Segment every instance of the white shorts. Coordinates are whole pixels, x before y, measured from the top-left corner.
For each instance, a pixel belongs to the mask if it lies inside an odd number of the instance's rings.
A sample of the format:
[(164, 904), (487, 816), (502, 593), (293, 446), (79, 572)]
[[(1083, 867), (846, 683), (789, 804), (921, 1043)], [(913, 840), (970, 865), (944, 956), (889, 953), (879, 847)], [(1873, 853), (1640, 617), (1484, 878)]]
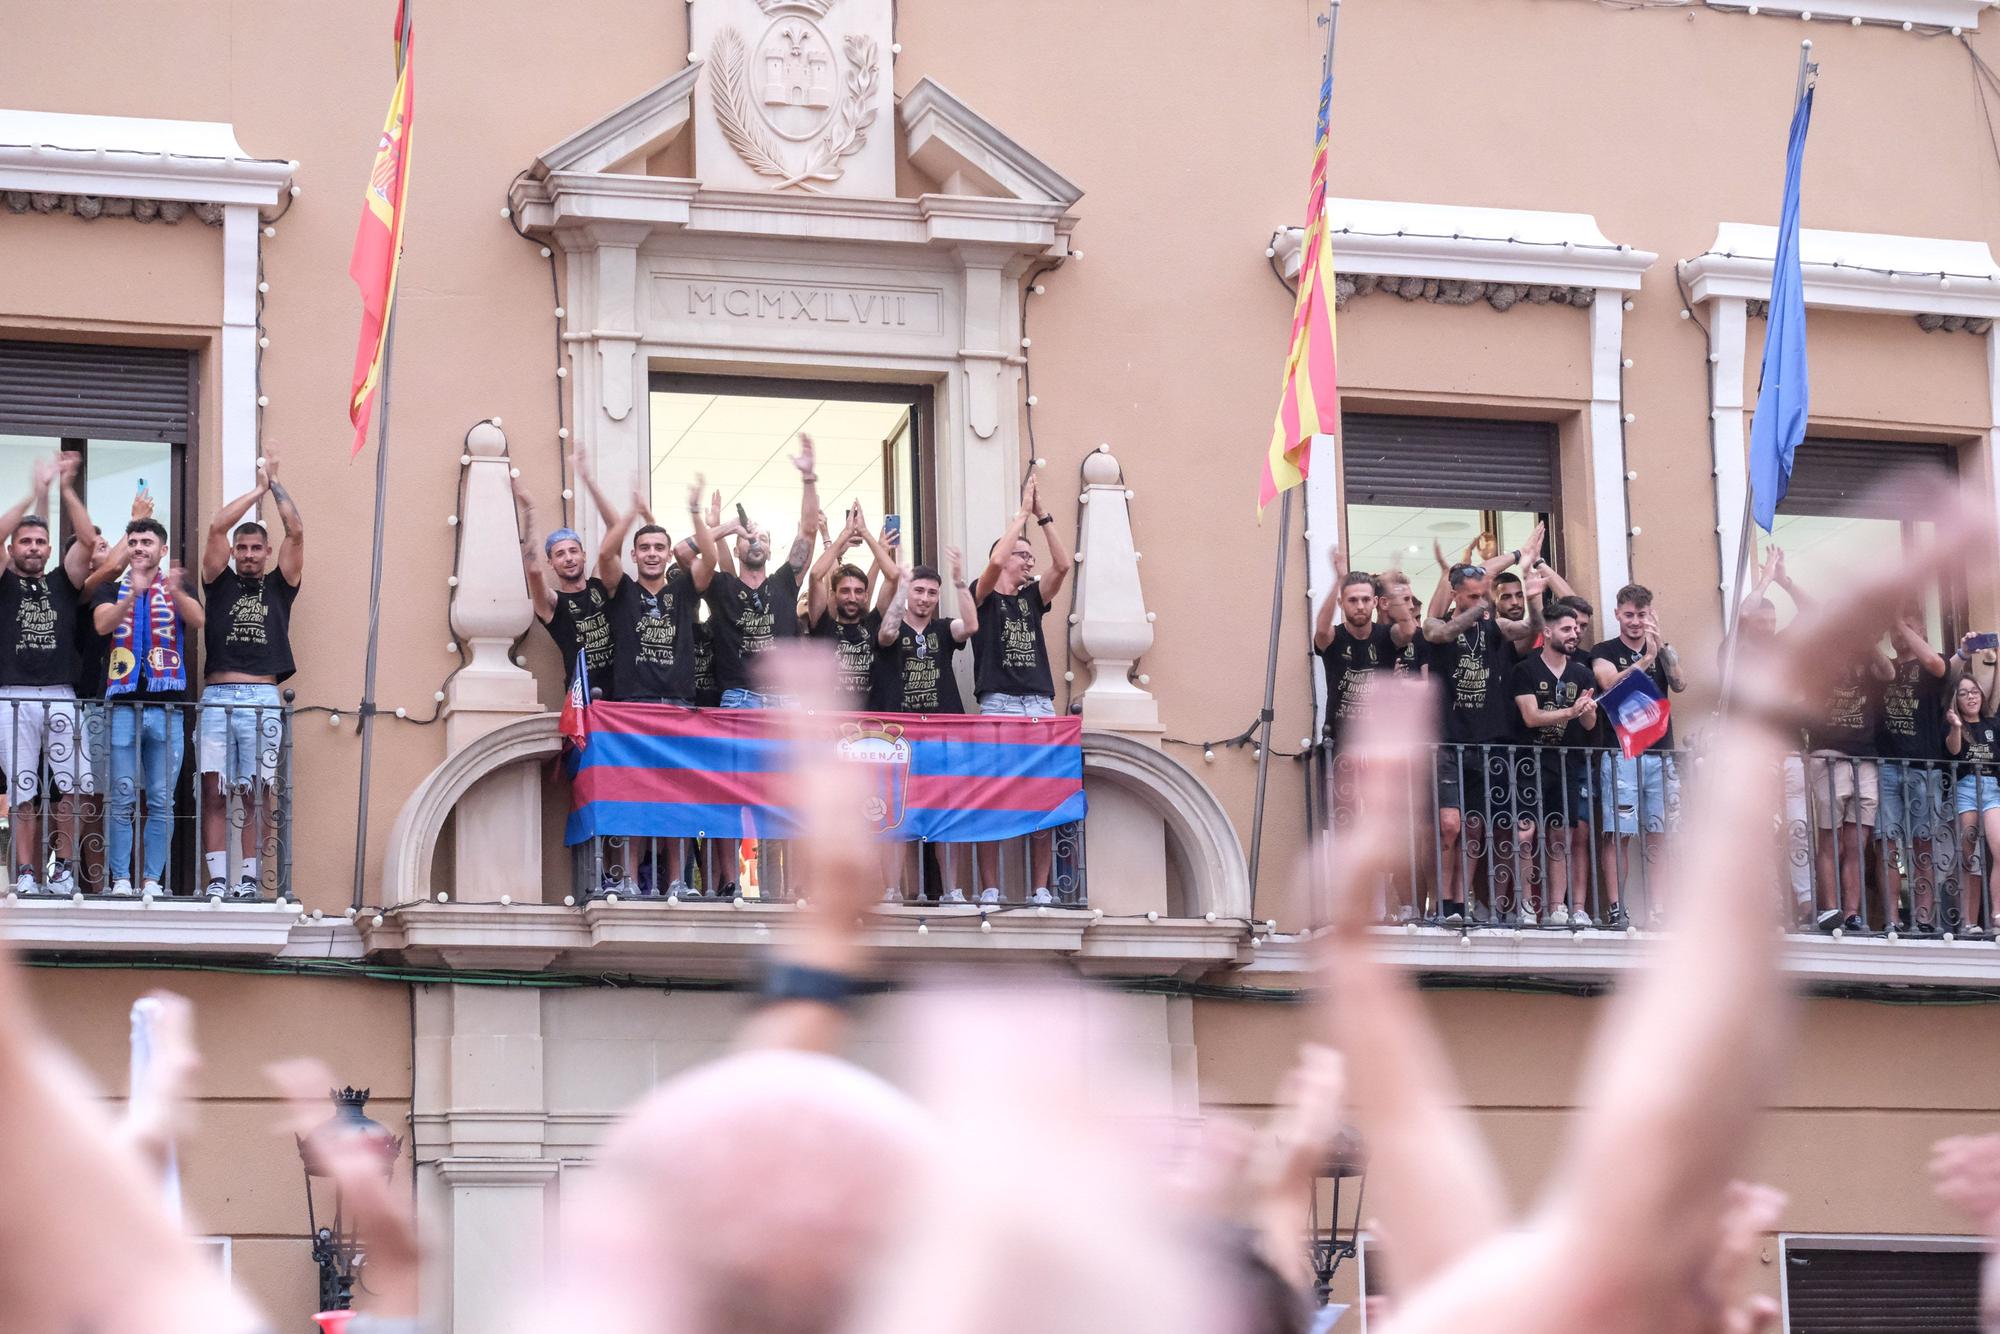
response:
[(0, 769), (5, 771), (9, 802), (20, 803), (35, 800), (41, 793), (41, 774), (46, 765), (56, 792), (63, 794), (92, 791), (95, 785), (91, 749), (82, 733), (74, 689), (68, 686), (0, 686)]

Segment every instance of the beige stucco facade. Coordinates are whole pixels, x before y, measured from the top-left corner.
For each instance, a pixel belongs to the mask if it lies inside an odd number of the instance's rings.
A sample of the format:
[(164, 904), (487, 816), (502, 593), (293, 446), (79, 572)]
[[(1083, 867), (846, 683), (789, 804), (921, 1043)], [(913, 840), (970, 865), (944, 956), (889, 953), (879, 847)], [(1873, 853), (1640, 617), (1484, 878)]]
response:
[[(925, 384), (936, 394), (938, 512), (945, 539), (983, 552), (1035, 455), (1052, 509), (1086, 557), (1050, 626), (1077, 615), (1057, 690), (1085, 707), (1092, 917), (1062, 913), (977, 924), (890, 914), (875, 932), (890, 961), (1052, 962), (1098, 978), (1295, 990), (1303, 985), (1303, 765), (1275, 759), (1254, 912), (1246, 866), (1256, 767), (1247, 746), (1203, 760), (1198, 742), (1240, 733), (1260, 708), (1277, 523), (1253, 507), (1292, 303), (1265, 252), (1300, 216), (1318, 71), (1317, 4), (932, 3), (835, 8), (883, 37), (872, 144), (821, 191), (772, 190), (716, 136), (700, 38), (751, 0), (599, 0), (571, 7), (418, 5), (414, 179), (396, 327), (378, 718), (362, 912), (349, 921), (374, 454), (348, 459), (345, 403), (358, 313), (346, 259), (391, 77), (388, 11), (119, 2), (81, 24), (69, 7), (26, 6), (0, 46), (0, 109), (228, 124), (245, 157), (276, 164), (257, 214), (272, 232), (41, 211), (9, 179), (30, 166), (0, 143), (0, 337), (194, 348), (199, 388), (187, 479), (205, 518), (272, 441), (312, 533), (296, 628), (293, 885), (306, 911), (57, 905), (15, 910), (15, 934), (47, 960), (253, 964), (271, 974), (57, 970), (36, 974), (44, 1014), (111, 1090), (121, 1087), (126, 1006), (151, 984), (193, 995), (209, 1063), (184, 1171), (203, 1231), (233, 1236), (238, 1280), (293, 1324), (312, 1299), (298, 1167), (257, 1071), (270, 1058), (310, 1049), (410, 1143), (419, 1208), (442, 1248), (434, 1295), (456, 1330), (491, 1329), (497, 1278), (540, 1263), (560, 1214), (561, 1191), (619, 1106), (725, 1042), (742, 999), (670, 982), (741, 978), (785, 910), (563, 903), (573, 890), (552, 760), (561, 667), (529, 616), (507, 523), (507, 469), (517, 469), (545, 520), (563, 509), (558, 415), (618, 495), (645, 460), (648, 372), (693, 370)], [(1994, 243), (2000, 175), (1959, 38), (1990, 56), (2000, 22), (1954, 0), (1857, 2), (1863, 26), (1692, 4), (1643, 8), (1536, 0), (1346, 0), (1341, 17), (1329, 178), (1340, 200), (1582, 217), (1610, 247), (1591, 308), (1355, 296), (1339, 314), (1341, 386), (1348, 410), (1548, 421), (1556, 428), (1565, 570), (1602, 611), (1627, 575), (1649, 584), (1689, 663), (1712, 662), (1723, 611), (1715, 432), (1739, 431), (1754, 397), (1763, 323), (1725, 293), (1693, 303), (1716, 345), (1684, 313), (1675, 268), (1706, 254), (1723, 224), (1775, 222), (1786, 110), (1802, 35), (1822, 63), (1804, 206), (1809, 228), (1906, 240)], [(1821, 998), (1809, 1002), (1796, 1067), (1758, 1142), (1758, 1169), (1792, 1195), (1788, 1232), (1951, 1235), (1920, 1173), (1932, 1139), (2000, 1121), (1994, 1008)], [(1522, 976), (1613, 982), (1633, 966), (1633, 942), (1491, 942), (1455, 950), (1397, 938), (1411, 963), (1478, 985), (1431, 996), (1469, 1099), (1522, 1200), (1556, 1160), (1584, 1038), (1603, 1001), (1518, 990)], [(1815, 432), (1958, 446), (1961, 476), (1993, 496), (1999, 333), (1923, 331), (1882, 280), (1873, 312), (1831, 297), (1810, 312)], [(1262, 1112), (1311, 1012), (1294, 1000), (1204, 995), (1113, 995), (1156, 1090), (1177, 1113)], [(1294, 533), (1272, 737), (1285, 752), (1315, 729), (1306, 590), (1324, 595), (1327, 546), (1344, 528), (1338, 468), (1323, 460)], [(2000, 987), (2000, 946), (1809, 941), (1791, 963), (1814, 986)], [(611, 990), (451, 984), (450, 972), (641, 976), (664, 986)], [(838, 294), (901, 303), (893, 325), (806, 318), (810, 294)], [(1449, 247), (1379, 260), (1452, 279), (1497, 261)], [(284, 975), (305, 959), (382, 965), (377, 978)], [(244, 329), (268, 339), (250, 384), (224, 350)], [(262, 313), (240, 313), (261, 271)]]

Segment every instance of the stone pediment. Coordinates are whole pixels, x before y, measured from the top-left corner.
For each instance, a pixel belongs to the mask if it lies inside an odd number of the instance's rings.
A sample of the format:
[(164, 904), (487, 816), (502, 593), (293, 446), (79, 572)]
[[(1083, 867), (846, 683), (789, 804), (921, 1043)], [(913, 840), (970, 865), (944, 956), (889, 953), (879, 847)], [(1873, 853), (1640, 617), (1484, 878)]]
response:
[(712, 185), (702, 155), (721, 152), (697, 135), (693, 177), (648, 176), (644, 166), (688, 132), (699, 119), (705, 64), (698, 60), (538, 155), (511, 190), (511, 203), (531, 231), (624, 221), (658, 229), (805, 236), (820, 229), (814, 219), (836, 214), (846, 220), (843, 239), (897, 242), (980, 241), (1060, 255), (1074, 221), (1066, 211), (1082, 197), (1083, 190), (936, 82), (925, 77), (900, 99), (895, 114), (899, 153), (938, 190), (909, 198), (832, 192), (784, 182), (745, 187), (732, 173), (728, 184)]

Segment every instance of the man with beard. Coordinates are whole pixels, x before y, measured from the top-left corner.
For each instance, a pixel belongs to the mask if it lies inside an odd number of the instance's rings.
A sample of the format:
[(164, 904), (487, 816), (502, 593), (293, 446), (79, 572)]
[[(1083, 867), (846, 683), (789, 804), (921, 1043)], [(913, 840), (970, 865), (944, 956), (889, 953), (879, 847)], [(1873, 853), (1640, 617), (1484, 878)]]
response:
[[(1420, 635), (1418, 625), (1402, 604), (1378, 603), (1374, 577), (1362, 571), (1345, 572), (1338, 544), (1330, 554), (1337, 579), (1336, 594), (1323, 602), (1315, 625), (1314, 646), (1325, 673), (1326, 711), (1323, 734), (1331, 751), (1338, 752), (1343, 723), (1361, 713), (1375, 671), (1389, 668)], [(1390, 619), (1385, 623), (1377, 621), (1377, 609), (1386, 609)]]
[(763, 708), (783, 706), (791, 702), (780, 694), (759, 690), (753, 683), (753, 664), (759, 655), (800, 634), (798, 604), (801, 585), (811, 553), (818, 516), (814, 446), (810, 436), (800, 435), (800, 453), (791, 460), (800, 473), (803, 486), (799, 526), (786, 561), (775, 572), (767, 569), (772, 544), (768, 530), (755, 522), (736, 536), (737, 573), (717, 572), (707, 586), (706, 597), (715, 644), (715, 661), (722, 708)]
[[(1031, 472), (1023, 489), (1021, 505), (990, 550), (988, 565), (977, 580), (973, 594), (978, 625), (975, 686), (981, 715), (1032, 718), (1054, 716), (1053, 680), (1042, 623), (1074, 564), (1039, 497), (1038, 480)], [(1048, 830), (1029, 836), (1030, 904), (1047, 905), (1054, 901), (1048, 888), (1053, 848)], [(992, 905), (1000, 901), (999, 843), (980, 844), (981, 904)], [(1042, 529), (1051, 565), (1046, 575), (1035, 574), (1035, 553), (1026, 536), (1030, 522)]]
[(892, 554), (868, 529), (859, 501), (850, 506), (844, 528), (830, 539), (813, 568), (808, 595), (808, 637), (833, 641), (838, 672), (837, 689), (845, 708), (865, 708), (871, 696), (877, 635), (883, 623), (883, 614), (868, 607), (871, 579), (860, 568), (840, 561), (843, 554), (857, 544), (866, 543), (882, 576), (884, 593), (894, 597), (902, 574)]
[(612, 699), (615, 686), (611, 624), (606, 613), (614, 591), (624, 575), (621, 555), (626, 535), (637, 518), (638, 505), (621, 517), (608, 502), (590, 470), (580, 445), (571, 447), (572, 474), (589, 493), (606, 527), (596, 571), (586, 578), (586, 560), (581, 536), (573, 529), (562, 526), (546, 536), (538, 556), (533, 537), (535, 526), (532, 505), (516, 478), (514, 490), (521, 517), (520, 537), (524, 571), (536, 616), (562, 653), (565, 684), (574, 679), (579, 655), (583, 657), (593, 692)]
[[(201, 567), (205, 602), (210, 610), (204, 634), (205, 680), (199, 713), (197, 749), (202, 788), (202, 833), (208, 896), (250, 901), (261, 898), (259, 852), (263, 846), (277, 849), (276, 804), (271, 797), (283, 738), (283, 713), (279, 687), (295, 670), (289, 639), (289, 618), (303, 572), (303, 525), (297, 506), (276, 477), (278, 459), (267, 443), (257, 486), (219, 509), (208, 526)], [(285, 531), (276, 553), (276, 578), (270, 576), (272, 553), (268, 531), (260, 522), (240, 522), (266, 494), (273, 500)], [(240, 875), (232, 886), (227, 879), (228, 801), (233, 794), (242, 800)]]
[(54, 567), (48, 521), (32, 512), (46, 498), (49, 484), (60, 475), (62, 498), (73, 532), (90, 534), (95, 529), (74, 484), (80, 455), (35, 459), (31, 494), (0, 517), (0, 530), (10, 533), (7, 566), (0, 573), (0, 695), (0, 732), (14, 849), (14, 891), (24, 896), (43, 893), (43, 857), (37, 809), (44, 766), (58, 795), (58, 821), (46, 892), (65, 897), (75, 892), (76, 795), (92, 786), (91, 752), (81, 731), (74, 685), (79, 671), (78, 632), (80, 598), (90, 571), (91, 546), (77, 541)]
[[(1535, 806), (1539, 808), (1547, 872), (1544, 888), (1545, 925), (1591, 927), (1587, 885), (1578, 868), (1588, 864), (1590, 845), (1588, 813), (1590, 734), (1596, 723), (1595, 678), (1590, 666), (1576, 657), (1581, 631), (1575, 610), (1559, 601), (1545, 622), (1540, 650), (1525, 657), (1513, 670), (1508, 683), (1537, 765)], [(1524, 855), (1532, 861), (1533, 825), (1523, 830)]]
[[(786, 694), (760, 689), (753, 671), (757, 658), (800, 634), (799, 593), (812, 550), (819, 516), (814, 446), (810, 436), (800, 435), (800, 452), (791, 459), (802, 480), (802, 498), (798, 529), (785, 562), (774, 572), (767, 569), (772, 540), (767, 529), (754, 522), (740, 528), (735, 543), (736, 572), (718, 571), (710, 578), (705, 595), (720, 705), (724, 709), (788, 707), (794, 703)], [(733, 836), (715, 840), (713, 857), (716, 894), (733, 899), (739, 891), (740, 841)], [(765, 864), (760, 852), (760, 872)]]
[[(930, 566), (918, 566), (903, 573), (876, 630), (876, 670), (871, 708), (886, 712), (930, 714), (962, 714), (964, 710), (953, 665), (954, 656), (978, 631), (978, 610), (969, 599), (961, 599), (962, 617), (938, 624), (942, 584), (938, 570)], [(884, 844), (885, 901), (900, 901), (903, 858), (901, 844)], [(948, 850), (943, 903), (965, 903), (956, 847)], [(955, 547), (944, 549), (954, 589), (964, 588), (962, 556)]]
[[(1632, 877), (1629, 862), (1630, 843), (1639, 837), (1644, 868), (1658, 865), (1665, 837), (1679, 822), (1680, 793), (1672, 725), (1646, 752), (1627, 760), (1621, 752), (1609, 718), (1601, 715), (1597, 733), (1600, 754), (1596, 794), (1604, 837), (1599, 853), (1607, 925), (1620, 929), (1628, 924), (1623, 892)], [(1589, 654), (1601, 696), (1634, 672), (1646, 673), (1663, 699), (1687, 689), (1678, 654), (1659, 627), (1651, 589), (1633, 582), (1617, 590), (1614, 603), (1618, 636), (1595, 644)], [(1656, 926), (1662, 905), (1649, 901), (1647, 922)], [(1650, 870), (1643, 881), (1650, 890)]]
[[(1460, 563), (1445, 571), (1453, 613), (1448, 619), (1431, 618), (1423, 629), (1432, 646), (1431, 672), (1444, 683), (1444, 746), (1440, 748), (1437, 773), (1441, 911), (1446, 925), (1463, 925), (1468, 910), (1481, 921), (1491, 914), (1471, 893), (1486, 852), (1486, 831), (1515, 828), (1520, 794), (1516, 791), (1507, 750), (1517, 731), (1517, 712), (1506, 690), (1506, 675), (1516, 659), (1516, 648), (1532, 644), (1541, 631), (1542, 576), (1535, 574), (1526, 590), (1524, 619), (1498, 620), (1490, 596), (1490, 567)], [(1538, 527), (1528, 546), (1508, 555), (1531, 568), (1539, 558), (1542, 530)], [(1490, 866), (1494, 912), (1504, 907), (1506, 867)], [(1518, 894), (1523, 926), (1529, 924), (1525, 896)], [(1518, 864), (1512, 871), (1520, 885)]]

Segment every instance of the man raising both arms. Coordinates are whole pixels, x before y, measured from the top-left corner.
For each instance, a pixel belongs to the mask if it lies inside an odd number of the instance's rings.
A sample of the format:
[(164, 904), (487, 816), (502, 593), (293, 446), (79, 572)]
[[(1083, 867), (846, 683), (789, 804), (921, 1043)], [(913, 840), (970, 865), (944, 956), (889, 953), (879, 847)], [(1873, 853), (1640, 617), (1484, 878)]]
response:
[(1314, 630), (1314, 648), (1321, 660), (1326, 682), (1326, 717), (1323, 734), (1330, 748), (1337, 753), (1344, 724), (1361, 713), (1375, 671), (1389, 669), (1421, 632), (1406, 603), (1387, 604), (1391, 618), (1386, 624), (1377, 622), (1378, 601), (1373, 576), (1361, 571), (1345, 572), (1338, 544), (1330, 553), (1337, 580), (1335, 595), (1323, 601)]
[[(1073, 564), (1039, 498), (1037, 478), (1031, 472), (1023, 491), (1022, 505), (989, 552), (989, 562), (975, 584), (975, 688), (981, 715), (1036, 717), (1054, 716), (1053, 683), (1042, 623)], [(1030, 836), (1031, 902), (1039, 905), (1053, 902), (1048, 886), (1052, 856), (1051, 836), (1045, 829)], [(1000, 899), (999, 844), (978, 847), (982, 904), (997, 904)], [(1026, 536), (1030, 521), (1043, 530), (1051, 567), (1045, 575), (1036, 576), (1034, 551)]]
[(42, 893), (43, 856), (36, 805), (45, 766), (58, 795), (58, 820), (46, 892), (66, 897), (76, 892), (77, 796), (94, 787), (91, 751), (81, 727), (75, 685), (79, 670), (79, 604), (91, 568), (92, 542), (73, 541), (63, 559), (51, 568), (51, 534), (47, 521), (33, 512), (46, 497), (50, 482), (60, 474), (62, 499), (74, 533), (93, 534), (94, 527), (74, 485), (79, 455), (35, 459), (31, 494), (0, 516), (0, 530), (9, 534), (7, 566), (0, 573), (0, 695), (0, 732), (14, 849), (14, 891), (24, 896)]
[[(763, 690), (753, 671), (757, 657), (800, 634), (799, 593), (811, 554), (819, 515), (814, 447), (810, 436), (800, 435), (800, 452), (791, 459), (802, 478), (802, 497), (798, 528), (785, 562), (775, 571), (767, 570), (772, 541), (768, 530), (755, 522), (736, 536), (737, 572), (716, 571), (705, 591), (716, 681), (721, 691), (720, 706), (725, 709), (786, 707), (795, 702), (783, 694)], [(727, 834), (714, 840), (714, 875), (720, 896), (734, 898), (739, 891), (740, 834)], [(773, 879), (761, 873), (766, 863), (759, 852), (760, 878), (767, 894)]]
[[(694, 631), (698, 600), (711, 583), (717, 552), (700, 504), (701, 478), (697, 476), (689, 492), (688, 507), (697, 555), (691, 566), (671, 562), (673, 545), (666, 529), (647, 521), (633, 536), (633, 574), (618, 578), (607, 612), (612, 632), (614, 693), (609, 697), (619, 701), (692, 707), (694, 692)], [(664, 845), (670, 862), (668, 894), (687, 897), (684, 839), (655, 840)], [(637, 850), (634, 840), (626, 840), (621, 876), (627, 885), (637, 885)], [(605, 888), (621, 888), (613, 879)]]
[[(276, 478), (278, 460), (267, 442), (257, 487), (220, 508), (208, 527), (201, 564), (204, 598), (209, 610), (204, 631), (205, 681), (199, 713), (197, 756), (202, 785), (202, 832), (208, 896), (252, 901), (261, 897), (259, 853), (264, 844), (277, 848), (276, 803), (270, 799), (283, 739), (283, 716), (279, 685), (296, 670), (289, 642), (289, 616), (303, 576), (303, 526), (296, 504)], [(233, 886), (228, 883), (227, 808), (231, 795), (242, 798), (241, 873)], [(239, 522), (266, 494), (273, 500), (285, 532), (276, 552), (275, 577), (268, 529), (260, 522)]]
[(870, 580), (862, 570), (849, 563), (834, 564), (851, 546), (866, 543), (892, 597), (898, 588), (901, 573), (892, 555), (869, 530), (858, 501), (850, 508), (843, 531), (833, 536), (815, 564), (809, 586), (808, 621), (810, 638), (833, 640), (837, 658), (838, 692), (844, 708), (865, 708), (872, 692), (876, 640), (884, 618), (868, 607)]
[[(920, 565), (902, 574), (876, 634), (878, 668), (870, 707), (878, 711), (927, 714), (962, 714), (964, 710), (953, 666), (953, 655), (978, 632), (977, 606), (965, 604), (963, 617), (938, 624), (942, 584), (937, 569)], [(903, 857), (901, 844), (884, 843), (885, 901), (900, 901)], [(949, 854), (942, 903), (965, 903), (955, 855)], [(964, 587), (962, 558), (957, 548), (945, 548), (954, 591)]]
[[(1444, 685), (1444, 746), (1440, 748), (1437, 767), (1440, 907), (1446, 925), (1463, 925), (1490, 827), (1513, 828), (1519, 803), (1507, 750), (1517, 731), (1517, 712), (1506, 688), (1506, 675), (1515, 660), (1514, 646), (1527, 647), (1542, 632), (1540, 598), (1526, 599), (1524, 619), (1497, 620), (1489, 595), (1491, 567), (1460, 563), (1446, 570), (1452, 615), (1425, 621), (1424, 634), (1433, 647), (1430, 670)], [(1507, 557), (1531, 567), (1539, 558), (1543, 530), (1539, 525), (1527, 545)], [(1484, 917), (1485, 906), (1473, 903), (1473, 917)], [(1518, 907), (1526, 914), (1526, 896), (1522, 893)], [(1491, 877), (1498, 881), (1505, 873), (1495, 867)], [(1505, 895), (1495, 891), (1496, 909)], [(1521, 884), (1519, 866), (1513, 873)]]
[[(572, 474), (588, 492), (607, 528), (601, 545), (599, 571), (586, 576), (586, 560), (582, 537), (572, 528), (560, 527), (548, 534), (537, 551), (533, 507), (517, 479), (513, 488), (521, 518), (521, 547), (525, 576), (536, 616), (562, 654), (565, 684), (575, 679), (578, 654), (583, 656), (593, 693), (615, 698), (612, 637), (607, 611), (615, 585), (623, 573), (619, 556), (637, 509), (620, 519), (601, 491), (579, 445), (573, 444), (571, 454)], [(601, 556), (608, 551), (617, 576), (608, 584), (600, 573), (608, 566)]]

